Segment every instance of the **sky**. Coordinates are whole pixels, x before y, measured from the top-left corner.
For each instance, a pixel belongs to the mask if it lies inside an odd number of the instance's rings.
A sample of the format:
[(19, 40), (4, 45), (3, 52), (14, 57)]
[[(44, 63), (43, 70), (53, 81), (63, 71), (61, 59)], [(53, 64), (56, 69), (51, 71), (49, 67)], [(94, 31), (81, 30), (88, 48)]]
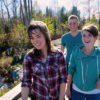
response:
[[(58, 9), (62, 7), (65, 7), (66, 9), (66, 11), (68, 11), (72, 9), (73, 5), (76, 6), (77, 6), (78, 10), (80, 10), (81, 16), (82, 17), (86, 17), (90, 14), (87, 12), (88, 8), (88, 4), (87, 6), (88, 3), (86, 2), (90, 1), (90, 4), (91, 10), (90, 11), (92, 16), (92, 14), (96, 14), (98, 10), (98, 1), (99, 1), (99, 7), (100, 5), (100, 0), (38, 0), (33, 0), (33, 4), (34, 6), (34, 2), (37, 1), (37, 8), (35, 9), (40, 9), (44, 14), (46, 10), (47, 5), (49, 9), (50, 7), (53, 11), (57, 12)], [(12, 0), (7, 0), (8, 5), (11, 1)], [(100, 8), (99, 11), (100, 13)], [(11, 8), (12, 10), (12, 7)]]
[[(80, 9), (81, 15), (81, 17), (87, 17), (88, 15), (88, 11), (87, 13), (88, 7), (87, 2), (90, 1), (91, 13), (92, 14), (96, 14), (98, 10), (98, 0), (37, 0), (38, 4), (40, 8), (41, 10), (42, 8), (43, 13), (45, 11), (45, 7), (48, 6), (48, 7), (53, 9), (54, 11), (57, 5), (58, 5), (59, 8), (63, 6), (64, 7), (65, 7), (67, 11), (71, 10), (74, 4), (75, 7), (76, 5), (79, 11)], [(99, 7), (100, 5), (100, 0), (99, 1)], [(100, 12), (100, 9), (99, 10)]]

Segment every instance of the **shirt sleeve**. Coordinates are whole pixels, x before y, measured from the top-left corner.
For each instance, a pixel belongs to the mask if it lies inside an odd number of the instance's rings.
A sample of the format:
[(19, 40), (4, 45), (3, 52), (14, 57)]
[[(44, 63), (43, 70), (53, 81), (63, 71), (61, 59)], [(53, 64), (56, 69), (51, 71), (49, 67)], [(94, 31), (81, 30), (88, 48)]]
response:
[(68, 74), (69, 74), (73, 75), (75, 71), (75, 50), (73, 49), (70, 59), (68, 69)]
[(28, 58), (29, 58), (27, 54), (24, 58), (23, 65), (23, 76), (22, 83), (22, 87), (30, 87), (31, 85), (31, 67), (30, 69), (31, 65), (30, 67), (30, 62)]
[(61, 66), (59, 66), (60, 74), (60, 83), (66, 83), (67, 81), (67, 65), (65, 61), (64, 55), (61, 53), (59, 59), (59, 63), (57, 63)]
[(64, 46), (66, 45), (65, 40), (63, 35), (61, 38), (61, 45)]

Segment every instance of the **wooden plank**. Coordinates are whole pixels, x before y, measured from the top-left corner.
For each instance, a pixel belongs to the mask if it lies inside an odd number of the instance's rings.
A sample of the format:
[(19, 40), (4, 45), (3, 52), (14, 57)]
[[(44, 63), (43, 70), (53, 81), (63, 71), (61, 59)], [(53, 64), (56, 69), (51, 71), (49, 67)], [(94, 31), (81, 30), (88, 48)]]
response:
[(15, 87), (9, 91), (4, 95), (0, 97), (0, 100), (17, 100), (21, 95), (21, 83), (19, 84)]

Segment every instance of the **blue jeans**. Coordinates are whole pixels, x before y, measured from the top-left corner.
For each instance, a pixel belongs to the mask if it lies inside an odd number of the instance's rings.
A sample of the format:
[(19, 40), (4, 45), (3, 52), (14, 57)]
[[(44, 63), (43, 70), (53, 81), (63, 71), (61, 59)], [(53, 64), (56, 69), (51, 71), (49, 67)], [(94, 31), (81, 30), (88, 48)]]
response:
[(72, 89), (72, 95), (71, 93), (72, 97), (72, 100), (100, 100), (100, 93), (96, 94), (84, 94), (76, 91)]

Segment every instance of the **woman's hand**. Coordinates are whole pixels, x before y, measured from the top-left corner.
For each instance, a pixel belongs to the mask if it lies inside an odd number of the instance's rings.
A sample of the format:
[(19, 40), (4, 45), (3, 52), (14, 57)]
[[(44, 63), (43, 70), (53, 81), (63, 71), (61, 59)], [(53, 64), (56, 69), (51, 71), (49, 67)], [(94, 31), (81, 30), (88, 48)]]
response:
[(67, 97), (70, 98), (71, 98), (71, 93), (70, 89), (67, 89), (66, 92)]
[(71, 93), (70, 88), (72, 80), (72, 75), (68, 75), (67, 83), (67, 87), (66, 94), (68, 98), (71, 98)]
[(98, 80), (96, 84), (97, 88), (95, 89), (100, 89), (100, 80)]

